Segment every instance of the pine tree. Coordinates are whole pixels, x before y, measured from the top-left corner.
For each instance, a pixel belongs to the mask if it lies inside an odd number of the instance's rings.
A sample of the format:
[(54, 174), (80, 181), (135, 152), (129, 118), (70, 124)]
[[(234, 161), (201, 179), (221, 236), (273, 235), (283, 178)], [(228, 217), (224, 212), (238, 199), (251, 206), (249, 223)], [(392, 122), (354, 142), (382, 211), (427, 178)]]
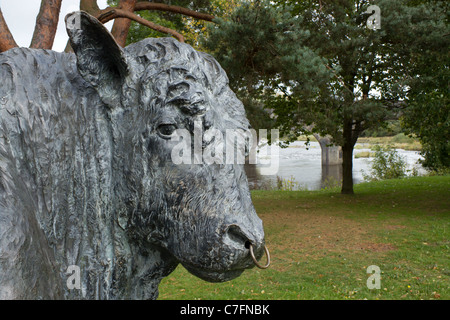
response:
[[(309, 129), (322, 135), (331, 135), (334, 144), (342, 146), (343, 154), (343, 180), (341, 193), (353, 194), (352, 162), (354, 145), (364, 130), (380, 127), (386, 120), (397, 117), (406, 106), (411, 82), (417, 75), (411, 64), (415, 57), (419, 39), (426, 38), (427, 33), (432, 32), (443, 35), (440, 21), (442, 15), (433, 14), (440, 1), (423, 4), (397, 0), (381, 0), (377, 1), (355, 0), (325, 1), (258, 1), (246, 2), (235, 10), (229, 19), (218, 21), (206, 42), (229, 74), (234, 86), (259, 97), (277, 115), (277, 123), (283, 135), (293, 140), (301, 133)], [(369, 5), (375, 5), (378, 12), (369, 10)], [(378, 22), (380, 29), (374, 29)]]

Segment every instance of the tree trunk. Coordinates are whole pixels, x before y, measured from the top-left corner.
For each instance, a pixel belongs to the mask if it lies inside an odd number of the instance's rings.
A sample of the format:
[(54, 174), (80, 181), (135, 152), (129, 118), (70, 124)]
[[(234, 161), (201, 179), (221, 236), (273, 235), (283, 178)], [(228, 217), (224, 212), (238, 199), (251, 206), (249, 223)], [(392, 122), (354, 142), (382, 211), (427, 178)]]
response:
[(202, 20), (211, 21), (216, 17), (209, 14), (201, 13), (182, 7), (165, 4), (161, 3), (149, 2), (137, 2), (135, 7), (135, 11), (148, 10), (156, 10), (166, 12), (171, 12), (193, 17)]
[(344, 194), (354, 194), (353, 187), (353, 177), (352, 173), (353, 167), (353, 151), (354, 145), (352, 131), (352, 123), (351, 119), (349, 120), (345, 120), (343, 129), (343, 133), (344, 143), (342, 147), (343, 157), (343, 161), (342, 165), (343, 169), (343, 177), (341, 193)]
[(0, 7), (0, 52), (3, 52), (18, 46), (15, 41), (5, 21)]
[[(123, 47), (125, 46), (128, 33), (131, 24), (131, 20), (126, 18), (117, 18), (114, 22), (111, 32), (118, 44)], [(116, 8), (133, 13), (134, 13), (134, 9), (136, 4), (136, 0), (121, 0)]]
[(53, 45), (54, 39), (56, 33), (61, 5), (62, 0), (42, 0), (40, 10), (36, 20), (35, 28), (30, 46), (30, 48), (51, 49)]
[(343, 169), (343, 177), (341, 193), (344, 194), (352, 194), (354, 193), (353, 188), (353, 177), (352, 172), (353, 164), (352, 166), (353, 154), (353, 147), (344, 147), (342, 148), (343, 152), (343, 161), (342, 165)]

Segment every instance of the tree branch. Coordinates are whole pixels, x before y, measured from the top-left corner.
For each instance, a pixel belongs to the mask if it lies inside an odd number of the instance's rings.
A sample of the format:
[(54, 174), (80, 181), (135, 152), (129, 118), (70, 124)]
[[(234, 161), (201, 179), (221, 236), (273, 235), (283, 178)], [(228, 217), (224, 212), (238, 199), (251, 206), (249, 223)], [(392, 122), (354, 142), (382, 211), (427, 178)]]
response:
[(40, 10), (36, 20), (35, 28), (30, 46), (30, 48), (48, 49), (52, 48), (57, 28), (61, 6), (62, 0), (42, 0)]
[[(96, 0), (81, 0), (80, 5), (80, 9), (85, 11), (96, 17), (100, 22), (105, 23), (116, 18), (111, 32), (120, 46), (125, 46), (131, 19), (154, 30), (164, 33), (172, 35), (181, 42), (185, 41), (184, 37), (181, 34), (174, 30), (154, 23), (140, 17), (132, 12), (136, 11), (151, 10), (158, 11), (171, 12), (180, 14), (202, 20), (211, 21), (215, 18), (215, 16), (191, 10), (183, 7), (151, 2), (136, 2), (136, 0), (121, 0), (118, 7), (111, 7), (101, 10), (98, 7)], [(69, 44), (65, 51), (68, 52), (70, 49)]]
[(97, 0), (80, 0), (80, 10), (84, 11), (92, 15), (92, 16), (96, 16), (99, 14), (100, 10), (99, 6), (98, 8)]
[(163, 3), (145, 2), (137, 2), (133, 11), (152, 10), (163, 11), (176, 13), (184, 15), (193, 17), (202, 20), (211, 21), (216, 17), (209, 14), (201, 13), (182, 7), (164, 4)]
[(120, 18), (125, 18), (133, 20), (154, 30), (174, 36), (178, 41), (183, 42), (185, 41), (183, 36), (179, 33), (169, 28), (165, 27), (159, 25), (149, 21), (133, 13), (119, 9), (113, 8), (109, 8), (104, 10), (97, 18), (100, 22), (105, 23), (113, 19)]
[(13, 37), (7, 25), (6, 21), (5, 21), (0, 7), (0, 52), (3, 52), (15, 47), (19, 47), (18, 46)]
[(350, 89), (342, 78), (338, 76), (335, 72), (330, 66), (326, 65), (325, 66), (326, 68), (330, 70), (333, 74), (334, 77), (339, 81), (341, 85), (353, 95), (353, 90)]

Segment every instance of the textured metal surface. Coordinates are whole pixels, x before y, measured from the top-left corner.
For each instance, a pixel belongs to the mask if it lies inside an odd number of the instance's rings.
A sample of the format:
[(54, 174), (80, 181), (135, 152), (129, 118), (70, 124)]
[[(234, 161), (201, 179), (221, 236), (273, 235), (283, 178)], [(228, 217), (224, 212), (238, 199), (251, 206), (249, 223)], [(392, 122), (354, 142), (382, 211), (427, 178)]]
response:
[[(164, 127), (172, 125), (194, 132), (194, 121), (200, 121), (205, 132), (214, 128), (223, 132), (227, 129), (248, 128), (243, 106), (230, 89), (225, 73), (214, 59), (170, 38), (148, 39), (121, 50), (99, 21), (84, 13), (74, 13), (66, 17), (67, 28), (75, 54), (64, 54), (51, 51), (15, 48), (0, 55), (0, 299), (155, 299), (158, 295), (158, 283), (181, 263), (192, 273), (208, 281), (224, 281), (234, 278), (253, 265), (246, 242), (250, 240), (258, 259), (264, 254), (264, 231), (253, 207), (243, 166), (234, 164), (217, 165), (175, 164), (170, 159), (174, 142), (164, 136)], [(69, 289), (66, 282), (68, 267), (74, 265), (80, 267), (81, 289)], [(215, 141), (202, 144), (205, 149)]]

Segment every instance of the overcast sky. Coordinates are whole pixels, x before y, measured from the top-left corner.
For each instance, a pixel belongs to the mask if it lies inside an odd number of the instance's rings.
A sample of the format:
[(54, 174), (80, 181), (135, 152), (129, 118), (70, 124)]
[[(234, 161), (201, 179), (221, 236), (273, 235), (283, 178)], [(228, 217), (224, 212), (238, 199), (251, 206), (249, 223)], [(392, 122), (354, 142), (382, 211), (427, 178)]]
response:
[[(17, 44), (24, 47), (29, 47), (34, 29), (37, 15), (39, 11), (41, 0), (0, 0), (0, 8), (11, 32)], [(53, 50), (61, 52), (65, 48), (68, 38), (65, 28), (64, 21), (65, 15), (71, 12), (79, 10), (79, 6), (80, 0), (63, 0), (61, 10), (58, 27), (53, 47)], [(107, 0), (98, 0), (97, 2), (100, 8), (103, 9), (107, 7)], [(109, 22), (106, 26), (110, 29), (113, 22)]]

